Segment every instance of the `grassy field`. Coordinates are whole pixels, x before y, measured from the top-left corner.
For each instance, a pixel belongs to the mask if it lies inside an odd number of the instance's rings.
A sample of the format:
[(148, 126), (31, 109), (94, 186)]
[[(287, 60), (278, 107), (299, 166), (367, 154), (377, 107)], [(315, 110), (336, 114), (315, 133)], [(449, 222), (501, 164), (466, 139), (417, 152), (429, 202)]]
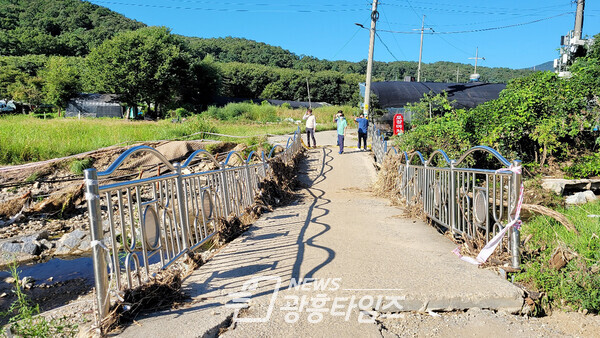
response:
[[(575, 206), (557, 211), (566, 215), (578, 230), (578, 234), (570, 231), (553, 219), (546, 216), (538, 216), (526, 222), (522, 230), (522, 238), (532, 235), (531, 239), (525, 246), (523, 263), (524, 271), (516, 275), (515, 281), (526, 285), (531, 289), (542, 292), (541, 304), (545, 309), (555, 307), (568, 307), (574, 310), (584, 309), (597, 314), (600, 310), (600, 200), (580, 206)], [(562, 256), (567, 263), (562, 268), (551, 263), (553, 256)]]
[[(293, 132), (299, 124), (303, 129), (304, 124), (301, 120), (305, 110), (295, 110), (269, 106), (261, 109), (269, 111), (270, 116), (265, 117), (258, 114), (258, 119), (254, 120), (242, 115), (226, 120), (204, 117), (205, 114), (189, 117), (182, 123), (172, 123), (170, 119), (156, 122), (142, 121), (130, 121), (118, 119), (88, 119), (64, 118), (42, 119), (27, 115), (0, 116), (0, 165), (17, 164), (38, 161), (71, 155), (122, 143), (131, 143), (141, 141), (183, 139), (192, 134), (200, 132), (208, 132), (239, 136), (263, 136), (267, 134), (285, 134)], [(353, 107), (322, 107), (314, 110), (318, 125), (317, 130), (334, 129), (333, 117), (338, 110), (343, 110), (348, 117), (353, 114)], [(241, 142), (236, 138), (217, 137), (199, 134), (190, 139), (208, 138)], [(256, 138), (245, 142), (262, 142)], [(350, 127), (354, 126), (354, 122), (349, 118)]]

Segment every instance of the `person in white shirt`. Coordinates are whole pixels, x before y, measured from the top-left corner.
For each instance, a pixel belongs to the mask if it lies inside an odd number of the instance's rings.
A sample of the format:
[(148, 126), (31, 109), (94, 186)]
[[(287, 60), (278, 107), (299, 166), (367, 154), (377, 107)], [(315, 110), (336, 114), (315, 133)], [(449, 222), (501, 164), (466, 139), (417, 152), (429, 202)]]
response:
[(308, 108), (308, 109), (302, 119), (307, 121), (306, 122), (307, 146), (310, 148), (311, 143), (310, 141), (312, 137), (313, 148), (314, 147), (316, 147), (315, 133), (316, 125), (316, 119), (312, 112), (312, 108)]

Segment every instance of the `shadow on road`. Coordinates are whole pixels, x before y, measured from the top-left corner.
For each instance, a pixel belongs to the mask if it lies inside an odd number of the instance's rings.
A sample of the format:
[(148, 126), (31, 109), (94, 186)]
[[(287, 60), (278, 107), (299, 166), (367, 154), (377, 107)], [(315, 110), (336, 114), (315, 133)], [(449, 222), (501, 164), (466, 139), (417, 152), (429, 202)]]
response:
[[(192, 278), (187, 288), (191, 295), (207, 300), (226, 294), (239, 291), (246, 282), (259, 275), (269, 275), (282, 277), (281, 289), (289, 287), (289, 279), (293, 278), (298, 281), (313, 277), (315, 273), (334, 260), (336, 253), (332, 249), (315, 243), (316, 239), (330, 230), (331, 226), (318, 220), (330, 213), (327, 206), (332, 201), (325, 197), (325, 191), (314, 186), (324, 181), (332, 168), (332, 149), (320, 148), (315, 162), (320, 163), (320, 168), (308, 168), (307, 160), (315, 159), (314, 155), (302, 162), (299, 179), (307, 188), (304, 200), (288, 206), (289, 212), (264, 217), (245, 233), (239, 244), (232, 243), (212, 259), (205, 267), (201, 268), (197, 278)], [(307, 246), (325, 251), (326, 255), (324, 259), (316, 264), (312, 261), (308, 272), (302, 274), (301, 270)], [(277, 287), (274, 283), (261, 283), (259, 292), (253, 293), (253, 297), (272, 294)], [(303, 220), (299, 219), (303, 213), (307, 213)]]

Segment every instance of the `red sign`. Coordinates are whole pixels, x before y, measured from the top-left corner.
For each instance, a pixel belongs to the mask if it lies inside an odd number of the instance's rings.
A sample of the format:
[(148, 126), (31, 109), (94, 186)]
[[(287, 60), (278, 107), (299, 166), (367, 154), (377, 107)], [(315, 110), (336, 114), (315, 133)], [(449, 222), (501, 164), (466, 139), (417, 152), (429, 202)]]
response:
[(395, 114), (393, 121), (393, 131), (394, 135), (403, 134), (404, 132), (404, 120), (402, 114)]

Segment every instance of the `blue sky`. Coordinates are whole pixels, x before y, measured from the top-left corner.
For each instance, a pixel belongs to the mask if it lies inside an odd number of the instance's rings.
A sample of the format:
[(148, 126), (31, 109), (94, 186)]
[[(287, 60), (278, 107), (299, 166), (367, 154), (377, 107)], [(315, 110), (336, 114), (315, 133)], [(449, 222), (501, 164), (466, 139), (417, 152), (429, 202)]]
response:
[[(524, 68), (556, 59), (561, 36), (573, 29), (576, 5), (568, 0), (493, 1), (433, 0), (422, 1), (396, 0), (381, 0), (378, 8), (380, 13), (377, 29), (380, 39), (375, 40), (375, 61), (419, 61), (419, 31), (423, 14), (425, 17), (425, 28), (432, 27), (436, 34), (424, 36), (423, 63), (446, 61), (474, 64), (475, 49), (479, 47), (479, 56), (486, 59), (479, 61), (478, 66)], [(321, 59), (359, 61), (368, 57), (369, 30), (359, 28), (355, 23), (369, 27), (372, 0), (319, 1), (309, 0), (283, 0), (279, 1), (255, 0), (92, 0), (88, 1), (103, 6), (149, 25), (170, 27), (173, 33), (206, 38), (231, 36), (245, 38), (281, 47), (299, 55), (310, 55)], [(600, 32), (600, 2), (589, 0), (586, 4), (583, 34), (592, 36)]]

